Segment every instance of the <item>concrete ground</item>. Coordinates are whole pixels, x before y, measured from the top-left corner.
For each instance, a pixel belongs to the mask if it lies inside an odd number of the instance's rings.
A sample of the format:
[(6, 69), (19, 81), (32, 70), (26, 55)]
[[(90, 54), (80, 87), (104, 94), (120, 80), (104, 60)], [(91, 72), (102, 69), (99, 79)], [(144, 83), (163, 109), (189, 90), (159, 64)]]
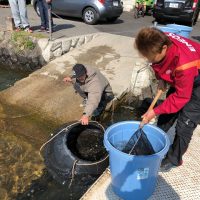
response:
[[(54, 23), (56, 24), (55, 31), (53, 34), (53, 39), (56, 39), (64, 37), (70, 37), (89, 34), (102, 32), (120, 35), (132, 37), (135, 37), (138, 31), (141, 27), (146, 26), (150, 26), (153, 24), (154, 18), (151, 16), (145, 16), (144, 18), (134, 19), (133, 13), (131, 12), (124, 12), (116, 22), (111, 24), (104, 21), (99, 22), (99, 24), (95, 25), (88, 25), (84, 23), (81, 19), (70, 18), (66, 18), (66, 16), (64, 19), (54, 18)], [(33, 5), (29, 5), (27, 6), (28, 10), (28, 15), (30, 23), (33, 29), (36, 33), (39, 32), (40, 24), (40, 19), (37, 15), (32, 6)], [(11, 16), (10, 8), (0, 8), (0, 30), (6, 29), (5, 28), (5, 18), (9, 16)], [(200, 21), (198, 21), (196, 25), (193, 28), (191, 35), (194, 39), (200, 40)], [(48, 36), (47, 32), (42, 34), (44, 34)]]

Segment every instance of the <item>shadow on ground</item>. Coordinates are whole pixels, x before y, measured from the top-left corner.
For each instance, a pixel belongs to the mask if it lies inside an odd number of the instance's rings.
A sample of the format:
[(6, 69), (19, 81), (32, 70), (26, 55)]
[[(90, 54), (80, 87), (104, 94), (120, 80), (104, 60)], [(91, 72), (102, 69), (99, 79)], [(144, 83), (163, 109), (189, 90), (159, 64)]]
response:
[[(68, 29), (75, 27), (74, 25), (70, 24), (57, 24), (59, 25), (55, 25), (54, 30), (54, 32), (61, 30)], [(40, 26), (34, 26), (32, 27), (33, 31), (38, 31), (42, 33), (44, 31), (40, 31)]]

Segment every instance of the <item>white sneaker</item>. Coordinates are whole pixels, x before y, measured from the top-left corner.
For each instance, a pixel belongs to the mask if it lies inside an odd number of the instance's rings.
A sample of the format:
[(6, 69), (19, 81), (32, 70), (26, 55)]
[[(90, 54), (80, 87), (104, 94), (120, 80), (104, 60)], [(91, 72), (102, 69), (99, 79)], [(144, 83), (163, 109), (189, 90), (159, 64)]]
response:
[(87, 102), (87, 98), (84, 98), (83, 101), (79, 106), (81, 107), (85, 107)]

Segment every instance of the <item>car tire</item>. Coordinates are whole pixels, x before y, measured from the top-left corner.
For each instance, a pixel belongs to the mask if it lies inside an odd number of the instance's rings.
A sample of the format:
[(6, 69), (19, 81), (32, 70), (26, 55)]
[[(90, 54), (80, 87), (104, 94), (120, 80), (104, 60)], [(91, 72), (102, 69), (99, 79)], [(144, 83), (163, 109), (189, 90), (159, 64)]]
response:
[(86, 8), (83, 12), (83, 19), (86, 24), (92, 25), (96, 24), (99, 19), (99, 15), (95, 9), (91, 7)]
[(114, 22), (119, 18), (117, 17), (110, 17), (112, 18), (107, 18), (107, 21), (110, 22)]

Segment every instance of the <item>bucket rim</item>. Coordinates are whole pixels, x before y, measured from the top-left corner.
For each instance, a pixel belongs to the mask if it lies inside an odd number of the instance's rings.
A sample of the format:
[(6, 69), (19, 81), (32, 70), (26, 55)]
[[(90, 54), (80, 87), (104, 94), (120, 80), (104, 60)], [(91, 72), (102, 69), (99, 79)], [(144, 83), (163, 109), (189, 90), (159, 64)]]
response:
[(176, 27), (179, 29), (181, 30), (179, 31), (191, 31), (194, 29), (192, 27), (183, 25), (175, 24), (168, 24), (165, 26), (170, 27), (174, 27), (176, 30), (175, 26)]
[(130, 124), (138, 124), (138, 129), (139, 127), (140, 121), (131, 120), (129, 121), (124, 121), (118, 122), (112, 125), (106, 129), (104, 136), (104, 144), (106, 148), (116, 151), (118, 151), (121, 155), (126, 156), (130, 158), (131, 157), (135, 157), (139, 158), (146, 157), (154, 157), (160, 155), (165, 155), (166, 153), (166, 148), (168, 151), (169, 145), (170, 147), (170, 142), (168, 137), (166, 133), (162, 130), (156, 126), (151, 124), (147, 124), (144, 126), (148, 126), (158, 130), (163, 136), (166, 142), (165, 146), (159, 151), (151, 155), (131, 155), (123, 152), (117, 149), (112, 145), (108, 139), (108, 135), (109, 131), (115, 127), (119, 126), (119, 125), (127, 123)]
[[(171, 29), (172, 33), (177, 34), (181, 32), (181, 30), (177, 28), (168, 26), (156, 26), (154, 27), (163, 32), (170, 32)], [(165, 30), (162, 30), (162, 28), (167, 29), (169, 29), (169, 31)]]

